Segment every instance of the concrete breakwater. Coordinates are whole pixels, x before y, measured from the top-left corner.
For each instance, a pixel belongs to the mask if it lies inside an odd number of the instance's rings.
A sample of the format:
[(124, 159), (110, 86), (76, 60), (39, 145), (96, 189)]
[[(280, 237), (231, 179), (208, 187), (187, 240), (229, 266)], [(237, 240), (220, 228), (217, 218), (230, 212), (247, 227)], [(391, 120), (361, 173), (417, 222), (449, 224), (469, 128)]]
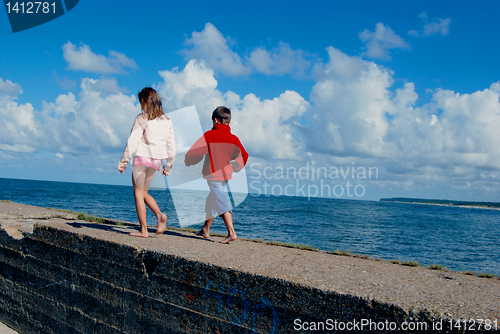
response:
[[(278, 333), (341, 331), (360, 332), (463, 332), (457, 325), (462, 319), (470, 326), (475, 319), (487, 319), (494, 331), (500, 320), (500, 280), (465, 275), (460, 273), (402, 266), (386, 262), (270, 245), (240, 240), (225, 246), (217, 243), (218, 238), (206, 240), (184, 231), (169, 230), (163, 235), (142, 239), (127, 236), (133, 226), (112, 223), (101, 224), (78, 220), (77, 214), (0, 201), (0, 320), (22, 333)], [(476, 322), (475, 331), (486, 331), (486, 327), (479, 328)]]

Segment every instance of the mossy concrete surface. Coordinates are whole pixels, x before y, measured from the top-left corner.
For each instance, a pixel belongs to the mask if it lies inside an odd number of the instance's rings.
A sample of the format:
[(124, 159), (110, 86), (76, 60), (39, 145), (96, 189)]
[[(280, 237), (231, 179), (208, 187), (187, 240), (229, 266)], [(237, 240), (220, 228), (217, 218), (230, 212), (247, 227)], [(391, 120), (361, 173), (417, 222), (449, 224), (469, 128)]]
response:
[[(420, 324), (418, 332), (431, 332), (436, 323), (444, 324), (441, 332), (452, 332), (448, 320), (463, 317), (499, 318), (500, 281), (454, 273), (399, 266), (393, 264), (262, 244), (241, 240), (225, 245), (198, 237), (191, 233), (168, 230), (164, 235), (154, 236), (154, 228), (149, 239), (129, 237), (132, 227), (77, 221), (74, 214), (10, 203), (0, 203), (0, 321), (22, 333), (295, 333), (310, 327), (338, 323), (337, 327), (370, 322), (372, 327), (357, 327), (355, 332), (395, 332), (384, 323), (399, 327), (405, 324)], [(487, 300), (479, 291), (492, 296)]]

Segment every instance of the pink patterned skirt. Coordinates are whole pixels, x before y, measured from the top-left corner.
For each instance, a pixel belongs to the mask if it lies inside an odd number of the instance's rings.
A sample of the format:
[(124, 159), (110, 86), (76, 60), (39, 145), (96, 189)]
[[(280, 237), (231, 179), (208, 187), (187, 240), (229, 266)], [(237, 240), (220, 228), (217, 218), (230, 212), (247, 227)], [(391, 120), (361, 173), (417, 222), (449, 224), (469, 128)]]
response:
[(135, 156), (133, 162), (133, 167), (136, 166), (144, 166), (152, 168), (158, 171), (160, 171), (162, 166), (162, 160), (160, 159), (148, 158), (150, 157)]

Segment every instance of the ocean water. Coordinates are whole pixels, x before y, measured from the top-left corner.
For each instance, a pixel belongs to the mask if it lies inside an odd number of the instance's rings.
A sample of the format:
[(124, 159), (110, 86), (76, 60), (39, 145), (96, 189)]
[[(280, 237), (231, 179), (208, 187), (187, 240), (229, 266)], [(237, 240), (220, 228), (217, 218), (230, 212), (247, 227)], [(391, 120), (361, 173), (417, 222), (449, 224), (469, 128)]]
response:
[[(455, 271), (470, 271), (500, 275), (500, 210), (382, 202), (332, 199), (277, 196), (250, 195), (233, 212), (234, 227), (240, 237), (257, 238), (312, 246), (326, 251), (343, 250), (388, 260), (417, 261), (424, 266), (438, 264)], [(132, 187), (28, 180), (0, 179), (0, 199), (44, 207), (57, 208), (125, 221), (137, 222)], [(169, 190), (151, 190), (150, 192), (168, 217), (168, 225), (179, 227)], [(215, 219), (211, 232), (226, 233), (225, 227), (221, 219)], [(148, 209), (148, 221), (155, 225), (155, 219)], [(188, 190), (185, 198), (190, 198)]]

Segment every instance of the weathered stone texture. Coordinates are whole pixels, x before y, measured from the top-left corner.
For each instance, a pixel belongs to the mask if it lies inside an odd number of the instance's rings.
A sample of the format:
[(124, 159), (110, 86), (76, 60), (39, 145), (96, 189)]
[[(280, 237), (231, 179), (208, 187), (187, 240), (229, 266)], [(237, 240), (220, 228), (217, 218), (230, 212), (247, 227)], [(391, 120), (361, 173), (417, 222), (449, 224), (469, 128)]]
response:
[[(404, 321), (423, 321), (431, 325), (443, 315), (422, 308), (409, 310), (400, 305), (350, 293), (340, 292), (265, 274), (231, 268), (156, 248), (154, 239), (138, 240), (125, 236), (127, 231), (120, 232), (116, 226), (87, 223), (74, 220), (72, 216), (63, 218), (44, 217), (44, 222), (34, 223), (32, 230), (24, 233), (22, 238), (12, 237), (12, 231), (0, 230), (0, 320), (22, 333), (226, 333), (295, 333), (294, 320), (320, 322), (329, 319), (346, 322), (356, 319), (369, 319), (380, 322), (390, 321), (401, 325)], [(177, 237), (192, 238), (175, 232), (165, 238), (166, 242)], [(381, 333), (394, 331), (380, 329)], [(264, 244), (260, 247), (276, 247)], [(442, 333), (449, 332), (445, 327)], [(238, 248), (226, 248), (233, 251)]]

